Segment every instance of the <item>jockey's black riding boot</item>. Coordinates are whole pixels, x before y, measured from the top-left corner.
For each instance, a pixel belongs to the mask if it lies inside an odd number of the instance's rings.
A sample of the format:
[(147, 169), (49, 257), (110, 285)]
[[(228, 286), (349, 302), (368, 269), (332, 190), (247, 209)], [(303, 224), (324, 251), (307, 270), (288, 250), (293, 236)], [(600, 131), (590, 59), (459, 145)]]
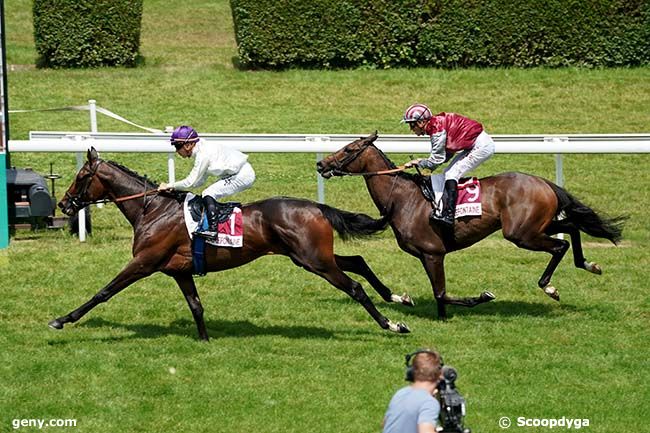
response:
[(216, 237), (217, 233), (219, 206), (217, 202), (213, 197), (209, 196), (202, 197), (206, 216), (207, 214), (208, 228), (201, 233), (206, 236)]
[(447, 226), (449, 228), (453, 228), (455, 217), (455, 212), (457, 196), (457, 181), (453, 179), (446, 180), (442, 200), (443, 209), (439, 216), (432, 213), (431, 217)]

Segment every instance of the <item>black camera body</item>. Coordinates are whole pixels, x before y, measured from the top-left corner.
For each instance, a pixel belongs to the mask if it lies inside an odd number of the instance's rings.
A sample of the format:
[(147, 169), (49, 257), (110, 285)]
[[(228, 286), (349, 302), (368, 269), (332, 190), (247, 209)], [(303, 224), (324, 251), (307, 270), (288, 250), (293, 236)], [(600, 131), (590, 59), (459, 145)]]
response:
[(438, 385), (438, 394), (441, 407), (440, 416), (440, 421), (441, 427), (437, 428), (440, 433), (471, 433), (470, 429), (463, 426), (464, 418), (466, 414), (465, 400), (456, 388), (455, 381), (457, 378), (457, 372), (453, 367), (443, 366), (442, 373), (442, 378)]

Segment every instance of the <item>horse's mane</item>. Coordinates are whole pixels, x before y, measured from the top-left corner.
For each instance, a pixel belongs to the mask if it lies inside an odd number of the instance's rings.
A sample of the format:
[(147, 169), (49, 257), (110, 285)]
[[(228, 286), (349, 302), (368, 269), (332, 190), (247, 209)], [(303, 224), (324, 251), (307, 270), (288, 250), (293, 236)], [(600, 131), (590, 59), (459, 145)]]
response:
[[(122, 171), (128, 175), (142, 182), (145, 188), (149, 188), (156, 189), (159, 185), (154, 181), (147, 177), (143, 176), (123, 165), (114, 161), (107, 160), (106, 162)], [(171, 196), (176, 199), (183, 199), (188, 192), (182, 191), (170, 191), (164, 193), (164, 195)]]
[(130, 176), (135, 178), (139, 180), (145, 184), (154, 187), (158, 187), (157, 183), (149, 178), (141, 175), (117, 162), (108, 160), (106, 162), (124, 172)]

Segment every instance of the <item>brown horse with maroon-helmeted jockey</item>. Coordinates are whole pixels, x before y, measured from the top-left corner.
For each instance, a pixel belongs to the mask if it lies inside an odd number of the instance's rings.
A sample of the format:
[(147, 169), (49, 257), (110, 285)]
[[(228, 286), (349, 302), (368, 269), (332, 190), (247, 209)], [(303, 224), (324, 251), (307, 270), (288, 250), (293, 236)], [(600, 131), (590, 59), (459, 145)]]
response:
[[(406, 325), (390, 321), (378, 311), (360, 284), (343, 272), (351, 272), (363, 276), (385, 301), (413, 305), (409, 295), (396, 295), (379, 280), (361, 256), (342, 256), (334, 254), (334, 229), (342, 238), (372, 235), (386, 228), (386, 219), (376, 220), (364, 214), (352, 213), (303, 199), (283, 197), (274, 197), (242, 206), (245, 242), (242, 248), (230, 248), (206, 246), (206, 271), (213, 272), (241, 266), (265, 255), (278, 254), (290, 257), (293, 263), (323, 278), (361, 304), (382, 328), (401, 333), (410, 332)], [(190, 237), (186, 228), (183, 209), (185, 193), (155, 193), (156, 185), (117, 163), (100, 159), (92, 148), (87, 155), (87, 161), (58, 205), (66, 215), (72, 215), (92, 202), (113, 201), (133, 226), (133, 258), (113, 280), (88, 301), (70, 313), (51, 321), (49, 326), (59, 330), (67, 323), (75, 322), (100, 303), (108, 301), (111, 297), (138, 280), (159, 271), (174, 278), (184, 295), (193, 315), (201, 339), (209, 340), (203, 317), (203, 309), (193, 278), (193, 266)], [(141, 191), (155, 191), (147, 196)]]
[(605, 238), (616, 244), (621, 238), (625, 217), (608, 218), (598, 215), (594, 210), (583, 204), (562, 188), (543, 178), (521, 173), (505, 173), (481, 179), (482, 216), (457, 219), (453, 234), (429, 220), (432, 205), (424, 196), (418, 183), (424, 180), (420, 176), (404, 173), (391, 162), (381, 150), (374, 145), (377, 134), (355, 141), (317, 163), (317, 171), (324, 177), (362, 173), (371, 197), (383, 217), (388, 219), (401, 249), (420, 259), (431, 282), (440, 318), (446, 318), (446, 303), (471, 307), (494, 299), (494, 295), (487, 290), (477, 297), (465, 298), (453, 298), (446, 294), (444, 258), (447, 253), (471, 246), (500, 228), (505, 238), (521, 248), (550, 253), (552, 257), (538, 283), (546, 294), (559, 301), (558, 291), (550, 283), (552, 274), (570, 246), (568, 241), (551, 237), (559, 233), (568, 233), (571, 239), (575, 266), (596, 274), (601, 274), (601, 267), (585, 259), (581, 245), (580, 230), (594, 237)]

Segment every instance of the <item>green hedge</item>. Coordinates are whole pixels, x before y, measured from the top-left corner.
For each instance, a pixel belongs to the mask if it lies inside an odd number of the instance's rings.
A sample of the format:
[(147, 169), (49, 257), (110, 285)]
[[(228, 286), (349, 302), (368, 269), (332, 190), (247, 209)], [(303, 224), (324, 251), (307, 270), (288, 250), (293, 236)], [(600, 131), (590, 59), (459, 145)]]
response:
[(90, 67), (123, 65), (134, 66), (138, 57), (142, 12), (142, 0), (34, 0), (33, 8), (35, 44), (39, 57), (37, 64), (44, 67)]
[(644, 0), (404, 0), (231, 0), (231, 4), (241, 65), (252, 68), (321, 67), (327, 68), (368, 66), (383, 68), (395, 66), (433, 66), (445, 68), (479, 66), (485, 67), (582, 66), (593, 67), (650, 65), (650, 1)]

